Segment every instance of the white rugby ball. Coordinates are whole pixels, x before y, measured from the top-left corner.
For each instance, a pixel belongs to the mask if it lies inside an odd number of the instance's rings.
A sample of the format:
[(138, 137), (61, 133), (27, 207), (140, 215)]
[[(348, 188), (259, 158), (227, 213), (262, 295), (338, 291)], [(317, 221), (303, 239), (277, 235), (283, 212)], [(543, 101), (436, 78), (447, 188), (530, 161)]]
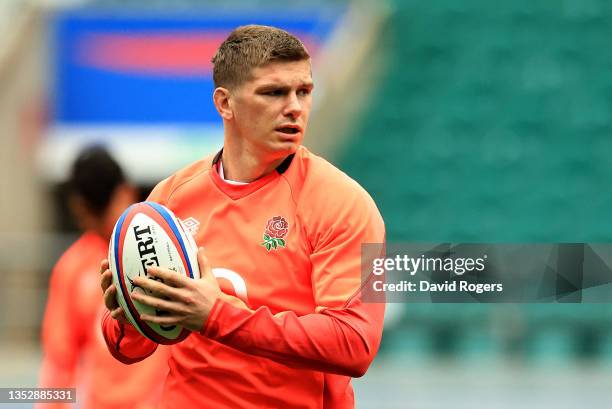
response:
[(118, 220), (114, 228), (109, 245), (109, 263), (117, 293), (117, 300), (131, 324), (143, 335), (153, 341), (162, 344), (175, 344), (185, 339), (191, 332), (177, 325), (161, 325), (140, 320), (141, 313), (160, 316), (168, 313), (133, 300), (130, 295), (133, 291), (151, 293), (133, 284), (134, 277), (149, 277), (145, 269), (150, 266), (158, 266), (170, 269), (181, 275), (192, 278), (199, 278), (200, 274), (197, 261), (197, 247), (191, 234), (187, 233), (179, 219), (168, 208), (153, 202), (142, 202), (134, 204), (127, 208)]

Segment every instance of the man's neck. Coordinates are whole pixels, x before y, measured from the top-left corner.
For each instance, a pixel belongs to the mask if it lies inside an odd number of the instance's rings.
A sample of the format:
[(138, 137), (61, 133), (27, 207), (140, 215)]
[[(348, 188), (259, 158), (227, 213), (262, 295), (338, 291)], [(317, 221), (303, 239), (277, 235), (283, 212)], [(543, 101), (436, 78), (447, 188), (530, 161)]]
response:
[(231, 146), (225, 146), (221, 158), (223, 166), (225, 179), (240, 182), (248, 183), (265, 176), (274, 171), (282, 162), (284, 158), (268, 161), (264, 160), (259, 156), (244, 150), (235, 149)]

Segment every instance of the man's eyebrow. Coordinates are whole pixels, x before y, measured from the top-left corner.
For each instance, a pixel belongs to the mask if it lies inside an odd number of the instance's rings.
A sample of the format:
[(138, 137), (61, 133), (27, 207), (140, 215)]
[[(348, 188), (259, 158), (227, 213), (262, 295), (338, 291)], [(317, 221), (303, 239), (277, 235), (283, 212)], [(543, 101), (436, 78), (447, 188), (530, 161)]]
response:
[[(256, 87), (256, 91), (269, 90), (275, 89), (282, 90), (288, 90), (292, 87), (290, 86), (285, 84), (275, 83), (265, 83)], [(306, 87), (307, 88), (311, 88), (315, 87), (313, 81), (305, 81), (300, 84), (298, 88)]]

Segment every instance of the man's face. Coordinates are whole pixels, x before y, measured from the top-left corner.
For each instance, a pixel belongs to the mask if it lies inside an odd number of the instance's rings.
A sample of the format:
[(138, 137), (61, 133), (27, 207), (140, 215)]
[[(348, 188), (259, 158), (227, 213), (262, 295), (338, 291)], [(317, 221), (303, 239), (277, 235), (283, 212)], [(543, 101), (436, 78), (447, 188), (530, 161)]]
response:
[(244, 148), (270, 159), (275, 159), (283, 157), (295, 152), (301, 143), (305, 133), (311, 108), (313, 86), (310, 60), (292, 62), (274, 62), (252, 70), (250, 79), (231, 92), (234, 127), (238, 134)]

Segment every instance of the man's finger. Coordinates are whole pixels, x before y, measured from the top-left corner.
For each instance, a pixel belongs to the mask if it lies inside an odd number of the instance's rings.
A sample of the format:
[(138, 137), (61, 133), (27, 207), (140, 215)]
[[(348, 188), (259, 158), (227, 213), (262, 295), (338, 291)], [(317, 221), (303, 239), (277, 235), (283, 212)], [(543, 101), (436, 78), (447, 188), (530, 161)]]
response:
[(147, 295), (139, 292), (133, 292), (131, 295), (132, 299), (152, 307), (156, 309), (165, 311), (173, 313), (183, 314), (187, 312), (182, 304), (156, 297)]
[(106, 307), (111, 311), (115, 309), (119, 306), (116, 299), (116, 286), (112, 285), (108, 287), (104, 293), (104, 302)]
[(165, 269), (158, 267), (147, 267), (147, 274), (150, 276), (160, 278), (166, 285), (174, 287), (183, 287), (188, 286), (188, 279), (180, 274), (176, 272)]
[(135, 285), (141, 288), (152, 292), (159, 296), (166, 297), (173, 299), (178, 299), (180, 294), (177, 289), (159, 281), (153, 279), (141, 277), (135, 277), (133, 281)]
[(104, 292), (107, 288), (112, 285), (112, 275), (111, 271), (107, 269), (107, 270), (102, 273), (101, 280), (101, 287)]
[(183, 321), (184, 317), (179, 315), (168, 315), (154, 316), (146, 314), (141, 314), (140, 317), (141, 320), (162, 325), (181, 325), (182, 321)]
[(111, 311), (111, 317), (117, 320), (118, 321), (125, 323), (129, 322), (128, 321), (122, 308), (121, 307), (117, 307), (117, 308)]
[(107, 259), (103, 259), (101, 262), (100, 269), (100, 273), (103, 274), (108, 268), (109, 270), (109, 263)]

